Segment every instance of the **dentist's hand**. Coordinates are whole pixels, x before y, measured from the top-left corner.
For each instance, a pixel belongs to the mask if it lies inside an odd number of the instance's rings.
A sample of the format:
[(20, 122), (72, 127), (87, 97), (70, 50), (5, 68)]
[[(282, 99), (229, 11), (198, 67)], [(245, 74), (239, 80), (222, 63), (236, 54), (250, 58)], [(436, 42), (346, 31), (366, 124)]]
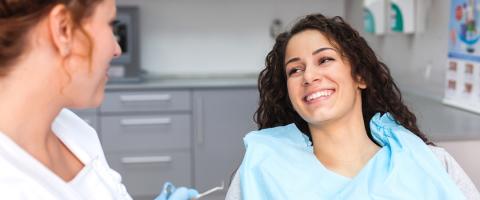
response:
[(167, 181), (164, 185), (161, 194), (154, 200), (189, 200), (196, 197), (199, 193), (195, 190), (184, 187), (176, 188), (175, 187), (172, 183), (168, 182)]

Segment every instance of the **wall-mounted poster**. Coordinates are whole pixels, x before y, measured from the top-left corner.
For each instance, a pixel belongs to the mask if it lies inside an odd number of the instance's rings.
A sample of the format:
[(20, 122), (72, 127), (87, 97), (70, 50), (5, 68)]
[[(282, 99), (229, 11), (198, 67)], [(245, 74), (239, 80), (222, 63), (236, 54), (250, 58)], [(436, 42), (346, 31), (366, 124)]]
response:
[(448, 60), (446, 73), (445, 94), (444, 103), (465, 109), (473, 112), (480, 113), (480, 25), (480, 7), (479, 0), (452, 0), (450, 12), (448, 50)]

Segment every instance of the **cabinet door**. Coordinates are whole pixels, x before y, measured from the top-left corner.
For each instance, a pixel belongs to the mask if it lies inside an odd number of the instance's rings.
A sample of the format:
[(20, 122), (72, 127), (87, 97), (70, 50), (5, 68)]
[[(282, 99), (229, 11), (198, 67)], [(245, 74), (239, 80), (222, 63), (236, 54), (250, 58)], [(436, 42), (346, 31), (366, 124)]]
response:
[[(242, 160), (244, 152), (243, 137), (249, 132), (257, 129), (252, 117), (258, 105), (258, 93), (256, 88), (252, 87), (250, 88), (206, 89), (194, 91), (194, 131), (194, 181), (195, 187), (200, 193), (219, 185), (225, 180), (225, 187), (227, 187), (233, 174), (240, 164)], [(224, 200), (227, 188), (225, 190), (208, 196), (206, 199)]]

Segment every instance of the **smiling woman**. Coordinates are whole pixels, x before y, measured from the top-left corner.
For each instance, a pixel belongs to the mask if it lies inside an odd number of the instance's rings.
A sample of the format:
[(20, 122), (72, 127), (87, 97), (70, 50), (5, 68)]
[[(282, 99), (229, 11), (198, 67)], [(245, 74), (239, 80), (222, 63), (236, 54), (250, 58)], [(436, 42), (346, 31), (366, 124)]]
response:
[[(348, 124), (347, 120), (352, 122), (358, 119), (362, 119), (361, 104), (360, 96), (361, 90), (366, 88), (364, 81), (359, 77), (354, 80), (351, 74), (351, 68), (347, 60), (342, 58), (340, 51), (335, 49), (323, 35), (319, 31), (313, 30), (306, 30), (297, 34), (291, 38), (286, 50), (286, 59), (285, 69), (287, 76), (287, 90), (294, 109), (309, 125), (309, 129), (324, 127), (326, 123), (333, 123)], [(362, 120), (355, 123), (363, 124)]]
[(256, 121), (260, 130), (249, 133), (244, 139), (246, 150), (245, 156), (227, 195), (227, 199), (347, 199), (466, 199), (480, 199), (478, 191), (455, 161), (443, 149), (434, 146), (419, 129), (414, 115), (402, 101), (401, 93), (394, 82), (386, 65), (378, 60), (374, 52), (360, 35), (339, 17), (328, 18), (320, 14), (306, 15), (288, 31), (279, 35), (273, 48), (267, 56), (265, 69), (260, 73), (259, 80), (260, 103), (256, 113)]

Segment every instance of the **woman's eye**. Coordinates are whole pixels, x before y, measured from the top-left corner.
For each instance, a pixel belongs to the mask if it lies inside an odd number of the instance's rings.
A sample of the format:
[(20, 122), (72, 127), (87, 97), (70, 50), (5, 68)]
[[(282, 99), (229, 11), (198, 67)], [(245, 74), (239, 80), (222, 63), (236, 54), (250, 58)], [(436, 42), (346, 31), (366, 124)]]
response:
[(288, 74), (289, 76), (299, 72), (303, 69), (297, 67), (293, 67), (295, 68), (290, 69)]
[(321, 59), (320, 57), (319, 64), (323, 64), (334, 60), (333, 58), (329, 57), (322, 57)]
[(115, 26), (119, 23), (118, 20), (113, 20), (109, 22), (109, 25), (113, 30)]

